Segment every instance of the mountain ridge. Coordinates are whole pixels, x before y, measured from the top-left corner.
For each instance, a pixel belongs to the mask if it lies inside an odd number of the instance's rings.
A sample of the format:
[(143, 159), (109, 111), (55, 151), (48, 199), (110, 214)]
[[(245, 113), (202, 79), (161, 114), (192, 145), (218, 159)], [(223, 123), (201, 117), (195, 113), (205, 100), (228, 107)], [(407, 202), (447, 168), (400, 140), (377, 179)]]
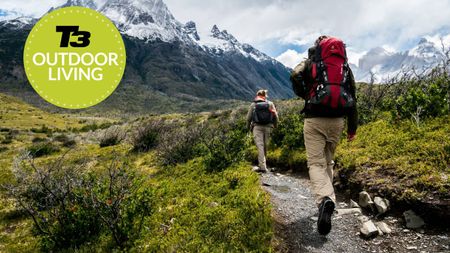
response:
[[(124, 92), (127, 86), (145, 87), (149, 93), (159, 93), (183, 100), (189, 98), (208, 99), (212, 100), (221, 99), (251, 100), (256, 90), (264, 88), (269, 89), (273, 98), (288, 98), (293, 97), (289, 79), (289, 69), (250, 45), (241, 43), (232, 35), (225, 30), (221, 30), (215, 25), (208, 36), (200, 36), (197, 31), (195, 22), (181, 23), (174, 18), (170, 11), (162, 0), (109, 0), (102, 6), (94, 7), (112, 20), (117, 26), (123, 37), (127, 50), (127, 66), (124, 77), (118, 90)], [(0, 22), (0, 56), (0, 75), (0, 83), (8, 85), (2, 85), (1, 90), (21, 96), (21, 92), (28, 85), (21, 64), (21, 54), (26, 37), (33, 24), (38, 20), (34, 19), (23, 25), (19, 20)], [(89, 6), (94, 8), (93, 0), (70, 0), (64, 4), (51, 9), (70, 6)], [(146, 4), (143, 8), (140, 4)]]

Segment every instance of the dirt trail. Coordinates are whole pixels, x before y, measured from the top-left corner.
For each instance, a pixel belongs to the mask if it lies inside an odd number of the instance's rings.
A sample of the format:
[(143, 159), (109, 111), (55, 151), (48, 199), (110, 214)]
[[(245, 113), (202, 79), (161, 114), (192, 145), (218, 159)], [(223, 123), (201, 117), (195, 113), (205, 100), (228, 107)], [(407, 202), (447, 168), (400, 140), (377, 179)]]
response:
[[(417, 231), (405, 229), (401, 218), (388, 216), (382, 220), (389, 225), (393, 232), (367, 240), (362, 238), (359, 234), (362, 216), (358, 214), (334, 215), (332, 222), (333, 227), (331, 233), (326, 236), (319, 235), (316, 227), (318, 210), (314, 203), (314, 199), (310, 190), (308, 176), (274, 173), (266, 173), (261, 176), (263, 188), (270, 193), (273, 206), (275, 223), (275, 235), (280, 245), (276, 246), (279, 252), (343, 252), (350, 253), (373, 252), (450, 252), (450, 231), (437, 231), (425, 228)], [(337, 209), (348, 208), (347, 204), (349, 200), (338, 194), (338, 200)], [(365, 214), (369, 218), (375, 222), (375, 218)]]

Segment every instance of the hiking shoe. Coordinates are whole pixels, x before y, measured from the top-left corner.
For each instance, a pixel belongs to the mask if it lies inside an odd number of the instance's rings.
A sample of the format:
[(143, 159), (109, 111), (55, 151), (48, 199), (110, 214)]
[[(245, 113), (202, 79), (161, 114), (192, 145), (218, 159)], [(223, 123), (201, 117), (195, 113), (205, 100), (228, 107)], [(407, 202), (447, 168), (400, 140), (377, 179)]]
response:
[(319, 234), (323, 235), (327, 235), (330, 232), (331, 228), (331, 217), (334, 211), (335, 205), (333, 201), (328, 197), (325, 197), (319, 206), (319, 215), (317, 223), (318, 229)]
[(269, 171), (267, 169), (263, 169), (258, 167), (257, 167), (252, 170), (258, 173), (265, 173)]

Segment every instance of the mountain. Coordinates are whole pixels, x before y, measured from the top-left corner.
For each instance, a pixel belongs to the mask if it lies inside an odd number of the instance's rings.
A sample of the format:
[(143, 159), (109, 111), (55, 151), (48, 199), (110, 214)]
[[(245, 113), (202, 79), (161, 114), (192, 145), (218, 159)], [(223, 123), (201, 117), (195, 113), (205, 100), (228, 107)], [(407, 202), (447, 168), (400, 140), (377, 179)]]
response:
[(449, 51), (450, 45), (450, 35), (444, 36), (436, 35), (434, 36), (426, 36), (420, 39), (416, 46), (408, 50), (400, 52), (395, 52), (382, 47), (373, 48), (360, 58), (358, 66), (352, 65), (352, 68), (355, 74), (357, 80), (366, 82), (370, 80), (371, 73), (375, 74), (376, 81), (381, 82), (389, 80), (389, 78), (393, 77), (402, 71), (409, 71), (413, 69), (420, 71), (428, 70), (441, 63), (445, 56), (442, 47), (442, 43), (444, 43), (444, 48)]
[[(123, 97), (141, 97), (142, 101), (135, 102), (150, 110), (155, 106), (142, 95), (147, 93), (149, 98), (156, 95), (193, 103), (207, 100), (211, 101), (224, 99), (251, 100), (258, 89), (269, 88), (272, 98), (288, 98), (293, 96), (289, 79), (289, 69), (250, 45), (241, 43), (231, 33), (213, 26), (209, 34), (199, 34), (195, 22), (191, 21), (184, 24), (176, 20), (166, 5), (162, 0), (107, 0), (103, 6), (98, 6), (91, 0), (70, 0), (63, 5), (55, 8), (70, 6), (83, 6), (98, 10), (114, 22), (123, 36), (127, 51), (127, 66), (123, 80), (117, 91), (105, 102), (105, 107), (113, 106), (126, 107)], [(28, 96), (31, 90), (26, 80), (22, 66), (23, 45), (29, 32), (36, 20), (26, 20), (14, 19), (0, 22), (0, 84), (0, 91), (19, 96)]]

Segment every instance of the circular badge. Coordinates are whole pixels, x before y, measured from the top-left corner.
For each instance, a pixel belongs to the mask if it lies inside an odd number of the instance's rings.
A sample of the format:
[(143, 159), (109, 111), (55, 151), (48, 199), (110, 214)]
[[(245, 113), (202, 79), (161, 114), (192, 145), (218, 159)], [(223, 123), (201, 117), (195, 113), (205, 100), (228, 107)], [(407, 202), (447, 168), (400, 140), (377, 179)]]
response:
[(51, 12), (38, 21), (31, 31), (27, 39), (24, 50), (24, 68), (30, 84), (43, 99), (57, 106), (70, 109), (77, 109), (86, 108), (98, 104), (112, 94), (122, 79), (126, 62), (126, 55), (124, 43), (120, 33), (115, 26), (108, 18), (94, 10), (82, 7), (66, 7)]

